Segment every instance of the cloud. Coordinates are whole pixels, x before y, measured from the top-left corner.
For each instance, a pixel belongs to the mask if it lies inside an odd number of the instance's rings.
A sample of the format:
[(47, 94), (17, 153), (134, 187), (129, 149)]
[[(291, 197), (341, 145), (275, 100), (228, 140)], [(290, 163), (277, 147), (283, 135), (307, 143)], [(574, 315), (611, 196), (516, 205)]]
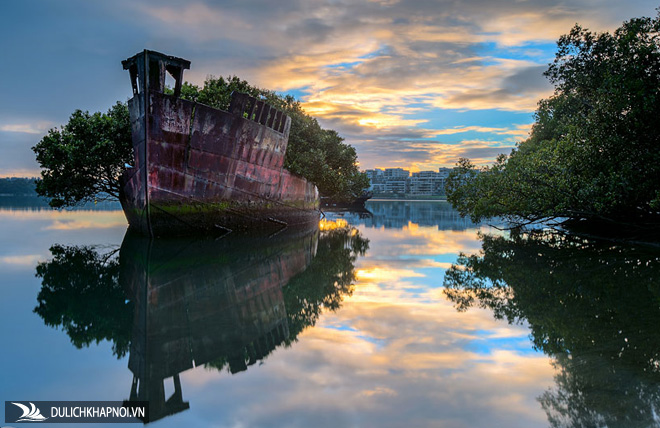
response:
[(495, 127), (473, 126), (459, 126), (435, 131), (434, 136), (447, 135), (470, 132), (489, 133), (497, 135), (508, 135), (517, 137), (523, 139), (527, 137), (531, 129), (531, 124), (524, 125), (515, 125), (512, 127)]
[(361, 158), (361, 167), (367, 169), (373, 168), (400, 167), (408, 168), (412, 171), (429, 170), (436, 170), (440, 167), (453, 166), (462, 157), (470, 158), (474, 164), (480, 166), (489, 164), (499, 154), (509, 154), (515, 146), (510, 143), (505, 143), (475, 140), (464, 140), (459, 143), (445, 143), (437, 141), (420, 141), (373, 140), (369, 141), (355, 141), (354, 144), (359, 152), (364, 155)]
[(5, 132), (21, 133), (34, 134), (43, 134), (54, 125), (52, 122), (44, 121), (40, 121), (42, 122), (30, 123), (6, 124), (0, 125), (0, 131)]
[(34, 168), (24, 167), (22, 166), (17, 168), (15, 167), (2, 168), (0, 172), (0, 177), (4, 178), (5, 177), (21, 177), (19, 178), (28, 177), (38, 177), (40, 174), (40, 169), (35, 166)]
[[(445, 110), (499, 110), (517, 112), (533, 112), (539, 99), (550, 94), (550, 87), (542, 74), (548, 56), (539, 58), (538, 52), (523, 59), (516, 59), (479, 54), (482, 45), (490, 42), (505, 46), (525, 46), (534, 41), (551, 37), (523, 28), (518, 31), (515, 44), (511, 35), (503, 30), (511, 15), (511, 8), (489, 10), (487, 21), (473, 4), (460, 11), (445, 10), (441, 12), (431, 3), (390, 2), (354, 5), (316, 1), (298, 10), (283, 6), (264, 22), (260, 13), (250, 19), (235, 6), (217, 8), (201, 3), (185, 6), (166, 5), (142, 9), (153, 18), (190, 29), (190, 37), (202, 41), (215, 39), (252, 47), (249, 51), (242, 50), (243, 59), (238, 65), (232, 51), (225, 60), (238, 66), (236, 72), (255, 80), (259, 85), (282, 91), (302, 89), (304, 108), (325, 126), (334, 128), (357, 148), (364, 168), (370, 165), (399, 165), (414, 169), (452, 165), (457, 158), (451, 149), (442, 154), (432, 149), (433, 145), (411, 144), (405, 140), (424, 139), (470, 131), (492, 135), (509, 144), (526, 136), (526, 130), (513, 126), (505, 127), (471, 126), (458, 124), (453, 128), (438, 129), (430, 125), (431, 118)], [(478, 156), (477, 163), (492, 161), (499, 150), (491, 147), (476, 148), (466, 140), (463, 152)], [(391, 140), (401, 146), (395, 152), (383, 152), (381, 140)], [(543, 13), (520, 15), (539, 26)], [(198, 71), (195, 75), (199, 79), (209, 72)], [(269, 33), (278, 34), (276, 44)], [(379, 158), (372, 158), (372, 152), (380, 152)], [(252, 63), (244, 61), (247, 55)]]
[(0, 152), (3, 154), (0, 157), (0, 176), (5, 177), (9, 176), (28, 177), (34, 177), (39, 175), (40, 169), (38, 164), (35, 159), (35, 155), (30, 148), (36, 144), (40, 140), (40, 135), (32, 132), (16, 132), (4, 130), (0, 132)]
[(38, 254), (32, 254), (28, 255), (22, 255), (6, 256), (0, 257), (0, 263), (12, 266), (16, 266), (24, 268), (31, 268), (35, 266), (38, 261), (42, 259), (42, 256)]
[[(514, 8), (503, 4), (485, 11), (481, 3), (465, 4), (458, 8), (447, 4), (440, 11), (434, 3), (402, 1), (394, 3), (348, 4), (313, 1), (300, 9), (281, 7), (266, 19), (259, 10), (255, 15), (247, 14), (247, 9), (254, 10), (254, 4), (240, 10), (236, 5), (217, 7), (199, 2), (183, 6), (142, 7), (146, 14), (166, 24), (182, 27), (186, 36), (196, 40), (233, 40), (252, 45), (252, 49), (243, 55), (252, 57), (253, 65), (243, 70), (266, 86), (280, 91), (306, 87), (309, 102), (327, 101), (340, 104), (346, 103), (363, 108), (369, 103), (372, 107), (395, 106), (394, 99), (423, 96), (433, 105), (444, 104), (452, 107), (469, 98), (472, 102), (462, 108), (499, 108), (519, 110), (533, 110), (536, 100), (522, 102), (495, 98), (511, 91), (513, 95), (521, 93), (520, 98), (531, 94), (506, 85), (506, 71), (524, 64), (537, 69), (541, 65), (519, 61), (508, 65), (504, 59), (475, 56), (480, 44), (493, 42), (508, 46), (524, 45), (537, 40), (554, 40), (571, 26), (555, 23), (558, 17), (575, 17), (571, 13), (541, 5), (519, 4)], [(512, 25), (517, 19), (526, 25)]]
[(390, 281), (396, 281), (406, 277), (419, 277), (424, 275), (409, 269), (394, 269), (376, 266), (366, 269), (360, 269), (355, 273), (358, 280), (364, 283), (369, 282), (381, 282), (385, 280)]
[[(424, 0), (386, 0), (359, 2), (320, 0), (277, 2), (262, 0), (239, 2), (204, 0), (183, 3), (172, 0), (146, 0), (142, 2), (119, 0), (107, 5), (76, 1), (64, 8), (48, 7), (49, 20), (36, 17), (26, 27), (12, 24), (33, 16), (29, 8), (18, 3), (5, 11), (5, 48), (9, 60), (26, 66), (8, 72), (5, 102), (0, 107), (4, 115), (37, 116), (41, 119), (0, 124), (0, 132), (35, 135), (46, 130), (45, 122), (58, 124), (75, 108), (105, 110), (113, 99), (123, 99), (131, 92), (124, 72), (118, 69), (118, 61), (142, 48), (159, 50), (192, 60), (192, 70), (186, 72), (186, 79), (200, 85), (208, 75), (238, 75), (259, 86), (296, 94), (323, 125), (337, 129), (350, 144), (356, 145), (363, 164), (375, 164), (368, 146), (387, 139), (404, 144), (407, 139), (433, 138), (450, 129), (468, 129), (485, 134), (483, 139), (506, 143), (514, 135), (497, 133), (501, 129), (511, 129), (522, 121), (491, 123), (495, 111), (526, 114), (530, 122), (538, 100), (551, 94), (551, 88), (542, 73), (554, 56), (554, 41), (578, 22), (595, 31), (611, 30), (633, 16), (654, 15), (655, 4), (648, 0), (639, 0), (624, 4), (613, 0), (564, 2), (535, 0), (486, 2), (474, 0), (456, 2)], [(391, 164), (413, 167), (420, 157), (401, 158), (392, 152)], [(455, 122), (438, 124), (436, 119), (451, 111)], [(466, 119), (475, 110), (484, 114), (481, 123)], [(42, 62), (49, 63), (49, 73), (41, 73)], [(418, 156), (420, 147), (404, 153)], [(99, 83), (104, 82), (104, 91), (98, 91)], [(466, 135), (467, 143), (475, 138)]]

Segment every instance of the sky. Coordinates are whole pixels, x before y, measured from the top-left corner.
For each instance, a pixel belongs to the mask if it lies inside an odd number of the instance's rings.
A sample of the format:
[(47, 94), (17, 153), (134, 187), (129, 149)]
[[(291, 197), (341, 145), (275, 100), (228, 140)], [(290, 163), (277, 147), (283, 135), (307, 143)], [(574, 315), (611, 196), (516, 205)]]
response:
[(553, 88), (542, 74), (554, 57), (557, 37), (568, 32), (577, 23), (595, 32), (614, 31), (623, 21), (640, 16), (656, 16), (657, 1), (575, 0), (570, 2), (541, 0), (359, 0), (226, 1), (118, 0), (102, 2), (83, 0), (0, 0), (0, 176), (38, 176), (39, 168), (30, 149), (52, 128), (65, 124), (74, 110), (105, 111), (116, 102), (132, 97), (128, 73), (121, 68), (121, 61), (147, 48), (190, 60), (192, 64), (183, 79), (201, 86), (207, 76), (236, 75), (257, 86), (296, 96), (323, 127), (334, 129), (357, 150), (361, 169), (399, 167), (417, 171), (453, 166), (459, 157), (468, 157), (481, 166), (492, 162), (498, 153), (507, 153), (528, 135), (538, 100), (551, 96)]

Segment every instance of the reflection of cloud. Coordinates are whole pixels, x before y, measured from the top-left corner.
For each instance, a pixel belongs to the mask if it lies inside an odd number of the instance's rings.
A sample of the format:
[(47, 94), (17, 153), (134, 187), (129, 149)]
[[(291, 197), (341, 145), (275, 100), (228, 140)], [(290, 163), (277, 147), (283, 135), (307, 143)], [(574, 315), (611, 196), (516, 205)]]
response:
[(319, 229), (324, 231), (329, 230), (339, 229), (348, 227), (348, 222), (343, 219), (336, 219), (332, 220), (324, 218), (319, 221)]
[(100, 222), (92, 220), (84, 220), (80, 221), (76, 220), (63, 220), (65, 221), (56, 220), (49, 226), (45, 229), (56, 230), (72, 230), (102, 228), (110, 228), (125, 225), (126, 221), (123, 219), (114, 219), (110, 221), (102, 221)]
[[(183, 374), (187, 397), (201, 407), (199, 401), (211, 395), (216, 397), (212, 405), (216, 416), (207, 415), (210, 423), (221, 412), (228, 421), (239, 420), (246, 426), (338, 426), (364, 425), (389, 427), (410, 426), (455, 426), (488, 426), (527, 427), (548, 425), (543, 412), (535, 399), (552, 382), (553, 370), (546, 357), (533, 353), (522, 353), (499, 342), (496, 346), (488, 342), (501, 325), (486, 311), (456, 312), (446, 301), (424, 302), (423, 298), (401, 295), (388, 301), (381, 297), (388, 292), (381, 288), (379, 301), (370, 303), (360, 298), (347, 300), (338, 312), (324, 315), (316, 328), (306, 330), (292, 348), (278, 350), (267, 358), (262, 369), (231, 377), (226, 376), (219, 382), (216, 374), (198, 370)], [(241, 401), (241, 406), (218, 408), (224, 400)], [(527, 329), (517, 326), (514, 341), (527, 335)], [(491, 351), (477, 352), (470, 349), (476, 341)], [(268, 399), (250, 400), (255, 390)]]
[(26, 222), (38, 220), (47, 221), (47, 225), (43, 226), (41, 230), (58, 230), (65, 231), (85, 229), (102, 229), (125, 226), (126, 221), (122, 211), (61, 211), (46, 209), (31, 211), (5, 210), (0, 209), (0, 220), (6, 218), (16, 222)]
[(292, 347), (278, 349), (264, 360), (263, 365), (234, 376), (201, 370), (186, 371), (182, 376), (187, 399), (195, 405), (202, 425), (241, 426), (366, 426), (391, 427), (412, 426), (435, 427), (501, 426), (523, 428), (548, 426), (545, 414), (536, 399), (553, 381), (554, 370), (547, 357), (532, 351), (526, 325), (512, 325), (494, 318), (489, 310), (473, 309), (459, 314), (444, 297), (441, 286), (444, 269), (435, 258), (444, 255), (454, 261), (458, 252), (474, 253), (480, 249), (475, 230), (449, 231), (410, 223), (402, 229), (361, 228), (361, 233), (371, 241), (369, 251), (356, 262), (357, 280), (352, 296), (345, 296), (342, 306), (336, 312), (325, 312), (314, 327), (304, 331)]
[[(510, 326), (494, 319), (489, 311), (477, 310), (458, 314), (448, 301), (431, 299), (432, 293), (416, 294), (408, 281), (401, 282), (395, 277), (382, 276), (380, 284), (358, 282), (355, 291), (338, 313), (326, 315), (318, 328), (306, 332), (299, 344), (313, 357), (324, 354), (323, 363), (333, 366), (341, 379), (333, 378), (333, 384), (339, 386), (354, 385), (360, 395), (351, 395), (351, 402), (361, 413), (377, 407), (385, 412), (384, 421), (391, 417), (383, 400), (396, 396), (398, 410), (415, 408), (424, 416), (436, 418), (440, 415), (462, 413), (462, 419), (471, 419), (457, 402), (448, 397), (465, 397), (473, 406), (468, 413), (479, 413), (470, 426), (487, 426), (486, 421), (492, 418), (520, 417), (539, 423), (545, 420), (535, 398), (552, 380), (553, 370), (546, 357), (528, 351), (522, 352), (516, 348), (521, 340), (527, 342), (528, 329), (523, 326)], [(332, 346), (338, 340), (326, 341), (328, 336), (343, 335), (353, 351), (343, 352), (345, 342), (340, 347)], [(477, 352), (472, 350), (475, 346), (492, 350)], [(315, 387), (329, 387), (320, 381)], [(375, 386), (359, 389), (360, 384)], [(421, 388), (417, 393), (410, 389)]]
[[(369, 253), (378, 260), (383, 259), (391, 263), (391, 258), (404, 260), (412, 266), (419, 267), (427, 265), (426, 261), (423, 265), (413, 264), (421, 260), (426, 260), (425, 256), (454, 255), (460, 252), (475, 253), (481, 249), (481, 243), (474, 239), (477, 229), (473, 228), (459, 231), (451, 230), (440, 230), (436, 227), (428, 226), (420, 226), (414, 223), (409, 223), (406, 227), (399, 229), (383, 229), (379, 231), (378, 235), (370, 239), (373, 243), (373, 247)], [(362, 233), (369, 233), (368, 228)]]

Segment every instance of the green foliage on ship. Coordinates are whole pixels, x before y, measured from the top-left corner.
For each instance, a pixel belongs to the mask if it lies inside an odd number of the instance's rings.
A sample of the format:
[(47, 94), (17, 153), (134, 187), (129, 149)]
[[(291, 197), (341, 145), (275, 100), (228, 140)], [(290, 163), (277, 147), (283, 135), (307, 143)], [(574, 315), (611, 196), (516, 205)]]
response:
[(660, 81), (660, 16), (655, 18), (637, 18), (625, 23), (613, 33), (595, 34), (577, 25), (559, 40), (555, 59), (545, 74), (555, 86), (554, 95), (539, 102), (531, 135), (507, 156), (502, 154), (492, 166), (477, 170), (468, 159), (461, 159), (449, 178), (447, 188), (448, 200), (464, 215), (468, 215), (475, 221), (500, 216), (518, 223), (560, 218), (590, 223), (625, 223), (658, 225), (660, 217)]
[(361, 195), (370, 184), (365, 174), (359, 171), (356, 152), (336, 131), (322, 128), (317, 120), (304, 111), (299, 101), (289, 95), (281, 95), (271, 91), (253, 86), (236, 76), (231, 76), (227, 78), (210, 76), (206, 80), (202, 88), (186, 82), (182, 88), (181, 97), (224, 110), (228, 110), (232, 91), (242, 92), (265, 100), (271, 105), (285, 112), (292, 120), (284, 167), (289, 171), (304, 177), (316, 185), (321, 195), (329, 197), (337, 201), (348, 202)]
[[(78, 205), (92, 201), (118, 198), (120, 190), (119, 179), (127, 164), (133, 164), (130, 122), (127, 104), (118, 102), (106, 113), (76, 110), (70, 117), (68, 123), (59, 129), (53, 128), (32, 148), (42, 169), (41, 177), (37, 182), (37, 192), (50, 200), (50, 205), (57, 208)], [(228, 110), (232, 91), (238, 91), (266, 99), (272, 105), (286, 112), (292, 119), (289, 142), (284, 165), (288, 170), (305, 178), (317, 185), (320, 194), (341, 201), (349, 201), (362, 194), (369, 184), (365, 174), (361, 173), (358, 168), (356, 151), (339, 136), (336, 131), (322, 128), (316, 119), (305, 113), (299, 102), (291, 96), (284, 96), (253, 86), (235, 76), (227, 78), (208, 78), (202, 88), (185, 82), (182, 89), (182, 97), (224, 110)]]

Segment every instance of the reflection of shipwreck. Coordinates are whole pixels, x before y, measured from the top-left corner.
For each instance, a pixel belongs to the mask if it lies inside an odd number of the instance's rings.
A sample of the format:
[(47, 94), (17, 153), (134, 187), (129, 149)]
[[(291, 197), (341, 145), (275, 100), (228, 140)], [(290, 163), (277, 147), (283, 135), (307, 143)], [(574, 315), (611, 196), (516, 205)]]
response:
[[(289, 173), (283, 166), (291, 121), (287, 115), (262, 101), (240, 93), (233, 93), (229, 113), (180, 98), (183, 70), (190, 67), (190, 61), (146, 50), (122, 62), (130, 72), (134, 96), (129, 102), (135, 162), (135, 167), (124, 172), (120, 199), (130, 226), (148, 236), (181, 235), (202, 231), (222, 232), (239, 229), (273, 229), (317, 221), (319, 200), (316, 187), (302, 178)], [(175, 79), (173, 95), (164, 94), (167, 73)]]
[[(134, 376), (129, 401), (150, 401), (149, 420), (156, 420), (187, 409), (179, 376), (181, 372), (199, 365), (236, 373), (263, 359), (279, 346), (292, 344), (304, 329), (314, 326), (322, 312), (339, 309), (344, 296), (351, 294), (355, 277), (355, 259), (367, 251), (369, 242), (345, 222), (325, 220), (309, 228), (289, 228), (273, 236), (250, 237), (244, 234), (232, 234), (218, 240), (163, 239), (153, 240), (128, 231), (120, 250), (103, 247), (53, 245), (50, 250), (53, 259), (37, 264), (36, 275), (43, 280), (34, 311), (49, 326), (63, 329), (77, 348), (107, 340), (111, 342), (113, 354), (119, 358), (129, 354), (128, 365)], [(174, 385), (173, 393), (165, 387)]]
[[(121, 281), (135, 301), (135, 314), (129, 362), (129, 369), (135, 374), (129, 401), (150, 401), (149, 420), (153, 421), (189, 408), (189, 404), (183, 400), (179, 373), (194, 367), (206, 364), (217, 368), (226, 367), (233, 373), (241, 371), (265, 357), (290, 336), (282, 289), (293, 276), (305, 270), (314, 257), (318, 241), (318, 228), (281, 234), (260, 242), (241, 236), (216, 241), (152, 240), (128, 234), (121, 248)], [(174, 392), (170, 398), (165, 396), (165, 381), (173, 377)]]

